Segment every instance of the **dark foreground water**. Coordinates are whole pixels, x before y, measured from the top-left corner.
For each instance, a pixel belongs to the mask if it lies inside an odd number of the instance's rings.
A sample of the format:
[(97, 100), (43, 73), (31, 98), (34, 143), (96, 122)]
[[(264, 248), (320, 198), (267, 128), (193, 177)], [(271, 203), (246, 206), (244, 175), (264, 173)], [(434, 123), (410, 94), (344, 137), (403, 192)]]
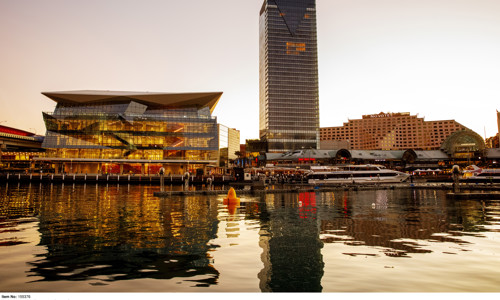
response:
[(0, 292), (275, 292), (279, 291), (338, 292), (500, 292), (500, 201), (447, 201), (444, 192), (431, 190), (341, 191), (332, 193), (272, 194), (259, 197), (242, 195), (239, 205), (226, 205), (222, 196), (194, 196), (159, 199), (152, 196), (160, 188), (148, 186), (50, 185), (1, 185), (0, 193)]

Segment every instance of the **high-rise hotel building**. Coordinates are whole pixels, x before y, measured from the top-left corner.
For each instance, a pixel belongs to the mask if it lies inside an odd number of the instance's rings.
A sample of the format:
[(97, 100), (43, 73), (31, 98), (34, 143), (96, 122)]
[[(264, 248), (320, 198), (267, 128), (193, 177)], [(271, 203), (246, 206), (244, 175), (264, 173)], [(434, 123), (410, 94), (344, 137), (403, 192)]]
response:
[(316, 8), (315, 0), (265, 0), (260, 13), (260, 138), (268, 143), (268, 152), (283, 152), (296, 149), (303, 149), (318, 148), (319, 142), (319, 107)]
[(447, 138), (456, 132), (461, 131), (472, 131), (454, 120), (427, 121), (409, 113), (379, 113), (381, 114), (365, 115), (360, 119), (351, 119), (342, 126), (321, 128), (320, 133), (321, 142), (326, 145), (326, 142), (348, 142), (350, 148), (360, 150), (404, 150), (409, 149), (432, 150), (440, 149)]

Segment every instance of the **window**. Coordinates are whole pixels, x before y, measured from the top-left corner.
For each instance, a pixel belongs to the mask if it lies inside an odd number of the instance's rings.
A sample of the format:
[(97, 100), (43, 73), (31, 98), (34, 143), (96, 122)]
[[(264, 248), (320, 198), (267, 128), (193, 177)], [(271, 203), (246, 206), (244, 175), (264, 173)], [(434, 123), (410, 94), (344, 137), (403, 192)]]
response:
[(306, 47), (305, 43), (286, 42), (286, 47), (288, 56), (289, 55), (299, 55), (299, 52), (304, 52), (306, 51)]

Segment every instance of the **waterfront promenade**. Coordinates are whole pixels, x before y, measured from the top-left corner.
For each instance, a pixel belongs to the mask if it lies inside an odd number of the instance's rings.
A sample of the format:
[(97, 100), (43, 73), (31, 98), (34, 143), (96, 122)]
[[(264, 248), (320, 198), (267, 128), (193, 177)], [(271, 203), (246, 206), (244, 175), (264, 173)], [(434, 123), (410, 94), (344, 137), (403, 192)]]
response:
[[(112, 183), (135, 184), (160, 184), (160, 176), (155, 174), (143, 175), (134, 174), (132, 175), (102, 174), (41, 174), (35, 173), (31, 174), (21, 173), (5, 173), (0, 175), (0, 182), (10, 182), (57, 183)], [(203, 184), (207, 183), (218, 184), (226, 184), (233, 180), (233, 176), (193, 176), (189, 176), (189, 182), (193, 184)], [(165, 184), (184, 184), (187, 176), (179, 175), (169, 175), (164, 176)]]

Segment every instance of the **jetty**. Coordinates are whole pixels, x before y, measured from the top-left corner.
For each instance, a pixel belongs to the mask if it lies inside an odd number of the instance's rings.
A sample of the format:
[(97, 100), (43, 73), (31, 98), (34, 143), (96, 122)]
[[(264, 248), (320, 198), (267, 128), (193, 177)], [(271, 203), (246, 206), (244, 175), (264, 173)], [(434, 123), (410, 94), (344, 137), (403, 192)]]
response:
[[(349, 191), (378, 190), (413, 189), (453, 190), (453, 185), (450, 183), (407, 183), (385, 184), (355, 184), (333, 185), (319, 185), (315, 186), (307, 184), (291, 184), (269, 185), (264, 185), (257, 183), (242, 185), (238, 183), (231, 183), (227, 186), (238, 186), (237, 190), (238, 195), (254, 195), (269, 194), (292, 193), (326, 192)], [(160, 191), (154, 192), (154, 197), (186, 196), (191, 195), (227, 195), (228, 189), (216, 190), (218, 189), (206, 190), (187, 189), (179, 191)], [(488, 193), (500, 195), (500, 185), (487, 185), (475, 184), (473, 185), (463, 185), (462, 189), (470, 191), (482, 191), (474, 194), (483, 194)]]
[(447, 198), (455, 200), (500, 200), (500, 192), (496, 191), (485, 191), (481, 192), (469, 192), (447, 193)]

